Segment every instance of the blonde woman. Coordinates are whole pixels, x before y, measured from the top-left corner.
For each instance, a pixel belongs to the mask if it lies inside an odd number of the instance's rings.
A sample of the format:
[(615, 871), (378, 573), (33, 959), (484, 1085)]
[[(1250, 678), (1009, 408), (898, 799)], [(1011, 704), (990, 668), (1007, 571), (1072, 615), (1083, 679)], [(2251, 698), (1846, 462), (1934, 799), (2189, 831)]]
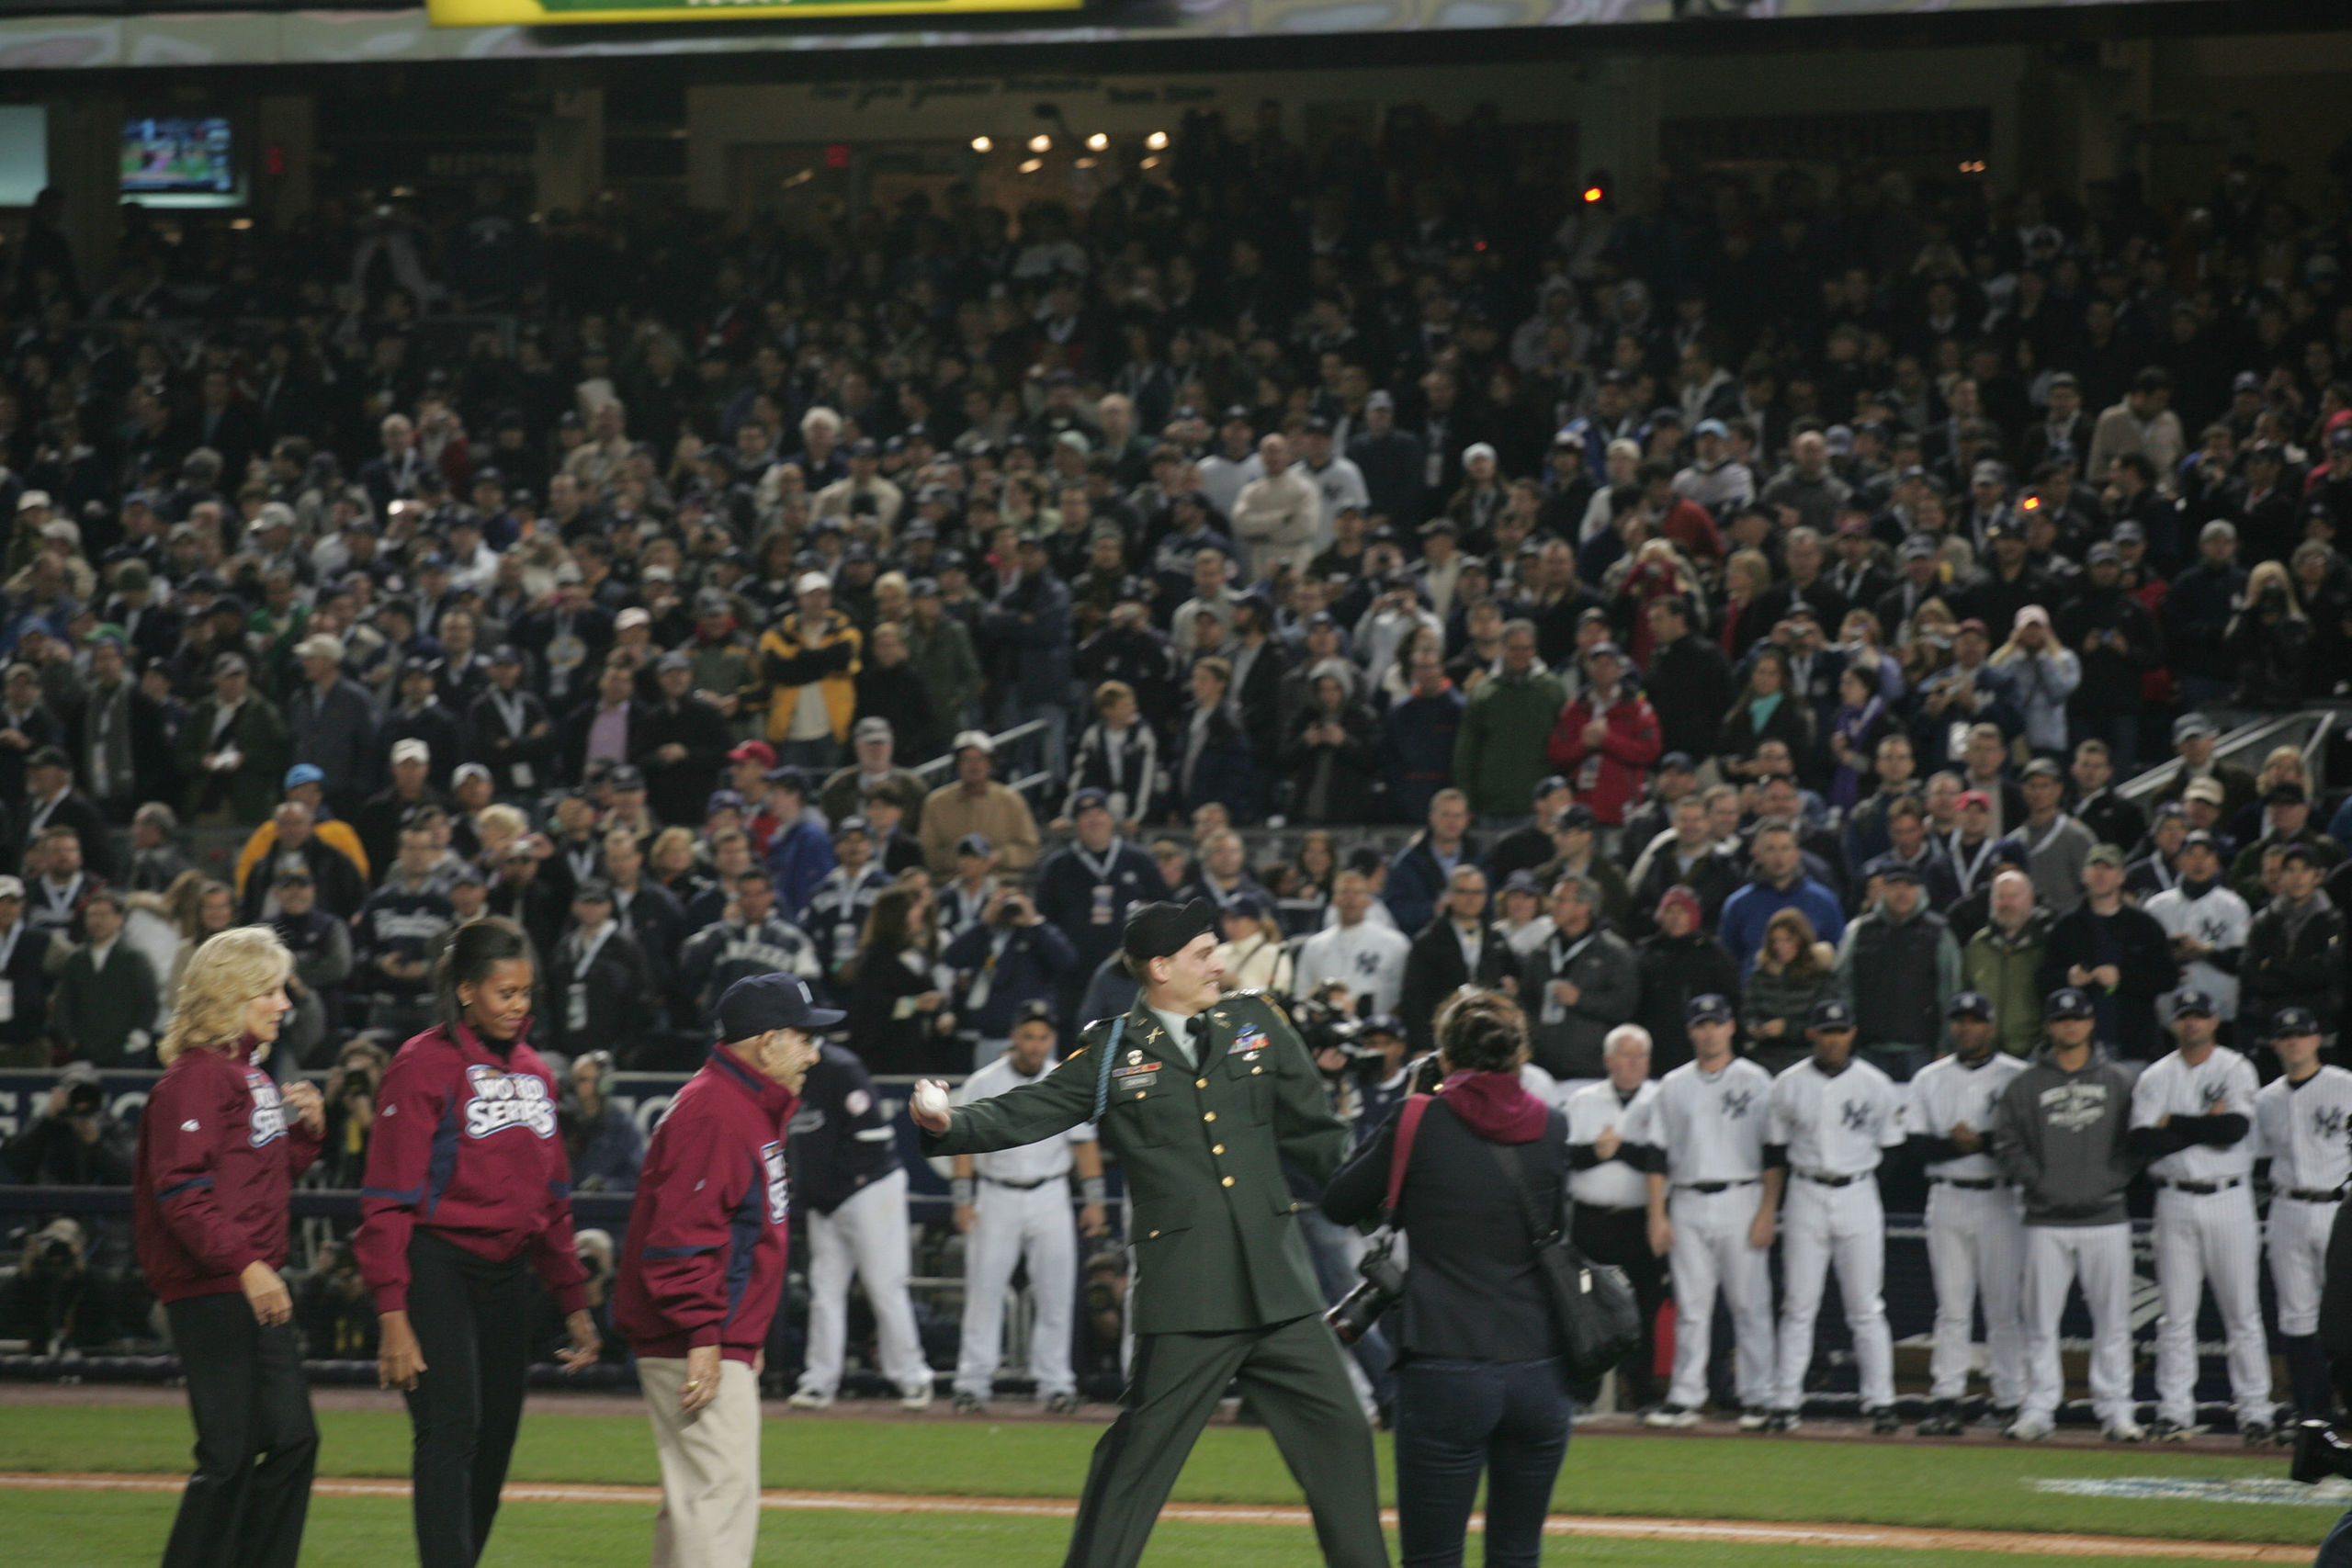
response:
[(2300, 702), (2313, 634), (2286, 565), (2274, 559), (2258, 562), (2250, 572), (2244, 601), (2226, 629), (2225, 647), (2237, 670), (2239, 685), (2233, 700), (2240, 705), (2271, 709), (2294, 707)]
[(1227, 991), (1255, 989), (1289, 996), (1295, 969), (1292, 956), (1284, 951), (1283, 934), (1269, 900), (1258, 894), (1244, 893), (1236, 897), (1221, 912), (1222, 942), (1216, 953), (1225, 968), (1221, 984)]
[(529, 831), (528, 818), (517, 807), (502, 803), (487, 807), (474, 817), (474, 826), (479, 846), (475, 859), (485, 870), (493, 871), (504, 863), (508, 849)]
[(162, 1561), (166, 1568), (232, 1562), (264, 1568), (294, 1568), (300, 1549), (318, 1443), (288, 1290), (278, 1272), (288, 1255), (289, 1187), (318, 1156), (324, 1129), (323, 1103), (314, 1085), (297, 1080), (281, 1092), (260, 1066), (291, 1003), (285, 991), (292, 958), (270, 928), (251, 925), (220, 933), (196, 951), (187, 964), (174, 1013), (156, 1053), (166, 1070), (151, 1093), (141, 1123), (133, 1191), (135, 1243), (143, 1280), (164, 1304), (187, 1384), (197, 1437), (196, 1462)]

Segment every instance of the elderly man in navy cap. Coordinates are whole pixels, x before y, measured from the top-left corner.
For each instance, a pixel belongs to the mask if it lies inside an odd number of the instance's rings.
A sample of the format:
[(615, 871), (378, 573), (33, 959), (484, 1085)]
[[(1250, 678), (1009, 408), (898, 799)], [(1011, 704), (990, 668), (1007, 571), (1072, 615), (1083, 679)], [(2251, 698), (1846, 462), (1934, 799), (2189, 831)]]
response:
[(790, 1192), (786, 1135), (819, 1047), (813, 1032), (841, 1021), (842, 1013), (814, 1008), (805, 981), (772, 973), (737, 981), (718, 1003), (720, 1043), (676, 1096), (652, 1137), (632, 1208), (616, 1289), (614, 1321), (634, 1350), (661, 1463), (664, 1503), (655, 1523), (654, 1561), (745, 1568), (752, 1562), (759, 1514), (759, 1374), (771, 1323), (786, 1285)]

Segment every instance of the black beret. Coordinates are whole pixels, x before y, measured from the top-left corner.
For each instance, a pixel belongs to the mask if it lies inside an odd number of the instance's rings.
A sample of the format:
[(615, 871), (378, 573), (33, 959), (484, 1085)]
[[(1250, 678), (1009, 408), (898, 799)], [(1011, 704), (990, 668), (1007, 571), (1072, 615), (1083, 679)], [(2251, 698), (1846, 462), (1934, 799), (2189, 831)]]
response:
[(1200, 935), (1217, 935), (1217, 921), (1215, 908), (1207, 899), (1195, 899), (1184, 905), (1160, 900), (1138, 907), (1127, 920), (1123, 945), (1126, 955), (1136, 964), (1176, 954)]

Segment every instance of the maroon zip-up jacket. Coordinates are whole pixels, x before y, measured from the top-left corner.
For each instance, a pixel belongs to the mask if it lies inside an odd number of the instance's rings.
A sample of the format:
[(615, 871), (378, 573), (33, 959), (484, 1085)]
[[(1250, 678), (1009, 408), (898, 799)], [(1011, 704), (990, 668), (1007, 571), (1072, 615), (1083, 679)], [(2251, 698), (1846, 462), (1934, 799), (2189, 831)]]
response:
[(786, 1130), (797, 1101), (793, 1092), (749, 1069), (722, 1044), (675, 1098), (653, 1136), (634, 1197), (615, 1297), (614, 1321), (639, 1357), (681, 1358), (693, 1348), (718, 1345), (725, 1359), (753, 1364), (765, 1341), (786, 1278), (789, 1205)]
[(181, 1052), (152, 1089), (141, 1123), (136, 1156), (133, 1215), (136, 1253), (146, 1285), (164, 1303), (240, 1292), (242, 1270), (254, 1260), (282, 1269), (288, 1251), (289, 1191), (294, 1178), (309, 1168), (320, 1152), (321, 1139), (285, 1113), (276, 1083), (247, 1059), (248, 1041), (240, 1041), (232, 1055), (193, 1046)]
[(529, 1249), (535, 1269), (565, 1314), (585, 1308), (584, 1275), (574, 1247), (567, 1152), (559, 1133), (557, 1095), (546, 1064), (527, 1043), (528, 1023), (503, 1057), (492, 1052), (462, 1024), (437, 1026), (409, 1040), (393, 1058), (380, 1082), (362, 1191), (362, 1224), (353, 1238), (354, 1253), (380, 1313), (407, 1310), (408, 1246), (420, 1227), (483, 1258), (503, 1261)]

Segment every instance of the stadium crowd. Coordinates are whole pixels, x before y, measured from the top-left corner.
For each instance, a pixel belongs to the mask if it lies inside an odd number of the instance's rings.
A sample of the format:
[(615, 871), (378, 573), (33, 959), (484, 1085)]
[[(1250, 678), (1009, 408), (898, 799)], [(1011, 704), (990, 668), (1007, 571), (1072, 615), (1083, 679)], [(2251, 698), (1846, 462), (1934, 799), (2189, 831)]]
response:
[[(1342, 1106), (1370, 1132), (1446, 994), (1474, 982), (1528, 1003), (1534, 1064), (1561, 1085), (1604, 1078), (1611, 1028), (1643, 1025), (1655, 1077), (1689, 1060), (1692, 998), (1729, 998), (1740, 1051), (1771, 1070), (1797, 1065), (1825, 1001), (1849, 1009), (1859, 1056), (1905, 1081), (1948, 1046), (1953, 996), (1981, 992), (2009, 1054), (2041, 1043), (2045, 996), (2079, 987), (2113, 1055), (2155, 1059), (2185, 985), (2250, 1049), (2289, 1008), (2341, 1030), (2351, 827), (2286, 747), (2252, 770), (2212, 754), (2224, 722), (2341, 694), (2352, 660), (2352, 300), (2340, 283), (2346, 235), (2288, 198), (2284, 171), (2239, 161), (2206, 202), (2160, 213), (2120, 181), (2075, 197), (1920, 185), (1900, 173), (1676, 175), (1635, 197), (1526, 152), (1489, 109), (1449, 126), (1414, 110), (1302, 149), (1270, 103), (1247, 129), (1193, 115), (1161, 159), (1119, 149), (1091, 201), (984, 207), (966, 186), (797, 231), (598, 208), (527, 221), (488, 186), (469, 210), (360, 220), (334, 201), (284, 231), (130, 209), (117, 275), (85, 277), (45, 202), (16, 257), (0, 380), (0, 513), (12, 516), (0, 632), (0, 1056), (66, 1074), (4, 1150), (17, 1181), (122, 1183), (130, 1162), (88, 1068), (145, 1066), (190, 953), (233, 924), (268, 923), (296, 957), (276, 1072), (328, 1072), (321, 1180), (357, 1187), (387, 1055), (435, 1020), (432, 965), (462, 924), (510, 915), (543, 954), (534, 1037), (561, 1075), (575, 1188), (631, 1187), (643, 1136), (602, 1091), (614, 1069), (694, 1069), (729, 983), (784, 970), (849, 1016), (842, 1041), (865, 1072), (961, 1074), (997, 1061), (1030, 1019), (1072, 1032), (1134, 998), (1114, 958), (1126, 909), (1169, 896), (1218, 906), (1231, 983), (1291, 996)], [(321, 1333), (355, 1343), (368, 1332), (347, 1257), (318, 1271)], [(2184, 764), (2144, 809), (2114, 786), (2172, 755)]]

